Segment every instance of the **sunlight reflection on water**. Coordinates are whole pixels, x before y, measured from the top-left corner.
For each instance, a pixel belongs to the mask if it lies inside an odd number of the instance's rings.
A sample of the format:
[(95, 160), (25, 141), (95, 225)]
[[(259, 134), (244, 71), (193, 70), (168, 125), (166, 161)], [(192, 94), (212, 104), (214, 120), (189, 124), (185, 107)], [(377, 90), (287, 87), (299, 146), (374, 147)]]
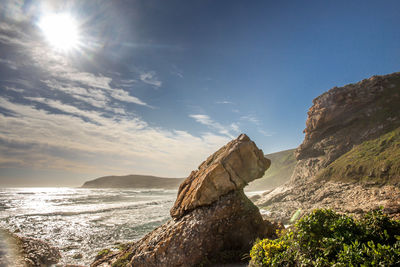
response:
[[(172, 205), (177, 191), (150, 190), (106, 189), (50, 188), (8, 188), (0, 190), (0, 227), (15, 231), (27, 236), (46, 240), (60, 249), (63, 256), (62, 263), (79, 264), (87, 264), (91, 262), (98, 251), (105, 247), (109, 247), (118, 242), (122, 243), (136, 240), (159, 225), (169, 219), (169, 210)], [(73, 259), (79, 252), (83, 255), (83, 259)]]

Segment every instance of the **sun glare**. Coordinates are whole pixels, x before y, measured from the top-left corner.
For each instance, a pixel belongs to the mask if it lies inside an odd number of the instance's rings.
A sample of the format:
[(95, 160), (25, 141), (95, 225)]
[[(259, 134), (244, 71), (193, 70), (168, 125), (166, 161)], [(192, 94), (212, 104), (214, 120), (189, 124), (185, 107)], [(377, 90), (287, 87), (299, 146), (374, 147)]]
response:
[(77, 48), (79, 39), (78, 28), (75, 20), (70, 15), (66, 14), (53, 14), (45, 16), (40, 20), (39, 25), (40, 28), (43, 32), (47, 40), (55, 49), (63, 51), (68, 51)]

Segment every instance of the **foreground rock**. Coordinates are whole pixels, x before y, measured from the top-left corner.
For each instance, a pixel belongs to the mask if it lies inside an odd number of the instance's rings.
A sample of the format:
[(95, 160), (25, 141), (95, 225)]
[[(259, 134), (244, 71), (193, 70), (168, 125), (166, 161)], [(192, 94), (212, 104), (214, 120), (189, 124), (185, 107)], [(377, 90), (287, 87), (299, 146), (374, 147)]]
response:
[(192, 172), (190, 176), (180, 185), (177, 198), (175, 203), (171, 210), (171, 217), (176, 218), (182, 217), (186, 213), (198, 207), (208, 205), (218, 200), (220, 196), (227, 194), (229, 192), (242, 189), (250, 182), (258, 178), (262, 177), (266, 169), (270, 166), (270, 162), (248, 137), (242, 134), (235, 140), (220, 149), (212, 155), (200, 165), (198, 170)]
[(5, 230), (0, 230), (0, 266), (21, 267), (45, 266), (49, 266), (58, 263), (61, 257), (60, 253), (57, 248), (52, 247), (47, 243), (38, 239), (23, 237), (18, 236), (9, 232)]
[[(399, 184), (395, 183), (399, 179), (400, 171), (388, 171), (387, 165), (392, 161), (389, 157), (387, 162), (377, 162), (371, 159), (369, 164), (376, 164), (375, 168), (378, 172), (369, 172), (360, 162), (365, 160), (362, 155), (371, 153), (367, 150), (359, 149), (360, 154), (350, 157), (346, 157), (346, 153), (369, 140), (373, 140), (393, 131), (400, 126), (400, 73), (395, 73), (383, 76), (375, 76), (358, 83), (332, 89), (313, 100), (313, 106), (309, 109), (304, 141), (295, 152), (297, 163), (292, 176), (290, 182), (277, 188), (256, 201), (257, 205), (266, 209), (278, 220), (288, 221), (294, 213), (300, 209), (305, 212), (318, 207), (332, 208), (342, 212), (356, 214), (374, 209), (381, 205), (394, 217), (398, 217), (400, 213), (399, 195)], [(393, 141), (391, 136), (377, 147), (367, 148), (377, 150), (376, 157), (382, 159), (380, 152), (396, 151), (388, 143)], [(330, 175), (335, 173), (347, 173), (346, 177), (337, 177), (333, 179)]]
[(94, 262), (91, 266), (109, 265), (113, 264), (119, 266), (186, 266), (207, 265), (218, 262), (240, 261), (241, 257), (248, 252), (256, 238), (261, 238), (274, 235), (276, 226), (262, 219), (258, 209), (243, 193), (243, 187), (249, 182), (262, 176), (270, 164), (269, 160), (265, 159), (261, 150), (244, 134), (223, 147), (211, 156), (181, 184), (176, 202), (171, 210), (172, 219), (152, 232), (117, 255), (107, 255)]

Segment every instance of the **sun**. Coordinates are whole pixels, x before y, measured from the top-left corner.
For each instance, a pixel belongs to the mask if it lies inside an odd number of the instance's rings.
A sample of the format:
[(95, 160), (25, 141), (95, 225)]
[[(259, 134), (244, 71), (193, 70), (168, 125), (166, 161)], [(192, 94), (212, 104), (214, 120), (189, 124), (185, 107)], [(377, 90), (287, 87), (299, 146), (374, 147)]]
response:
[(48, 42), (57, 50), (65, 51), (69, 51), (78, 47), (79, 41), (79, 36), (78, 27), (76, 22), (72, 16), (68, 14), (52, 14), (41, 17), (38, 25)]

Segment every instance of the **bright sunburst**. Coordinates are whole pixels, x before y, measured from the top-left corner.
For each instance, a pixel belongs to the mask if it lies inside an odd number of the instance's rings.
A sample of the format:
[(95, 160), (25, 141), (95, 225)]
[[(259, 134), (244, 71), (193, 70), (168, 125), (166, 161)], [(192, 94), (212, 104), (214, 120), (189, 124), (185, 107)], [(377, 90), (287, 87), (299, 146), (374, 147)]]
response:
[(39, 22), (39, 26), (48, 41), (55, 49), (64, 51), (68, 51), (78, 47), (79, 40), (79, 36), (77, 24), (75, 20), (68, 14), (52, 14), (43, 17)]

